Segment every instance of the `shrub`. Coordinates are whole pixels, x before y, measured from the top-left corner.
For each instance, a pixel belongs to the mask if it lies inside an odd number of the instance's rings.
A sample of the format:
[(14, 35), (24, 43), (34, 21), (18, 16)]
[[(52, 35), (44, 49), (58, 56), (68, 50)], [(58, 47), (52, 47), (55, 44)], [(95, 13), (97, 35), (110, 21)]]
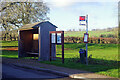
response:
[(106, 34), (101, 34), (100, 37), (105, 38), (117, 38), (117, 35), (115, 34), (116, 35), (112, 34), (108, 34), (104, 35)]
[(100, 37), (106, 37), (106, 35), (105, 34), (101, 34)]
[[(92, 37), (88, 39), (88, 43), (93, 43), (100, 44), (98, 43), (103, 44), (109, 44), (107, 43), (117, 44), (118, 43), (118, 39), (116, 38), (110, 38), (96, 37)], [(83, 43), (83, 37), (65, 37), (64, 40), (65, 42), (70, 43)]]

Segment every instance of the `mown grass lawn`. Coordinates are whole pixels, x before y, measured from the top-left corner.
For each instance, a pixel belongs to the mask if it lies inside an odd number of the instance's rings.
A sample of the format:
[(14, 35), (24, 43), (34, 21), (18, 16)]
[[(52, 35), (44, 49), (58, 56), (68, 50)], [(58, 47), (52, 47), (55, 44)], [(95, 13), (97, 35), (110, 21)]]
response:
[[(65, 64), (63, 64), (62, 65), (61, 60), (57, 59), (56, 61), (52, 61), (51, 63), (47, 61), (45, 61), (42, 63), (53, 64), (57, 66), (70, 67), (68, 68), (80, 69), (89, 71), (94, 72), (99, 74), (103, 74), (108, 76), (117, 77), (118, 77), (118, 45), (116, 44), (88, 44), (88, 56), (92, 55), (92, 59), (90, 61), (89, 59), (89, 64), (88, 66), (84, 64), (79, 64), (81, 63), (77, 62), (79, 57), (79, 50), (80, 48), (85, 49), (85, 44), (83, 43), (84, 44), (80, 43), (65, 43)], [(61, 57), (61, 46), (57, 46), (57, 57)]]
[[(118, 45), (116, 44), (88, 44), (88, 58), (91, 54), (92, 56), (93, 57), (89, 58), (89, 65), (81, 64), (79, 61), (78, 63), (79, 59), (79, 50), (80, 48), (85, 49), (85, 44), (83, 43), (66, 43), (64, 44), (65, 50), (65, 62), (66, 63), (62, 64), (60, 59), (58, 59), (54, 61), (48, 62), (50, 61), (41, 61), (41, 63), (52, 64), (58, 66), (60, 66), (70, 68), (76, 69), (85, 70), (93, 72), (100, 74), (101, 74), (113, 77), (118, 77), (118, 60), (119, 62), (118, 57)], [(18, 58), (18, 52), (16, 51), (11, 51), (3, 50), (1, 55), (0, 56), (7, 58)], [(0, 44), (2, 43), (2, 49), (14, 47), (18, 47), (18, 42), (16, 41), (4, 41), (2, 42), (0, 42)], [(61, 57), (61, 46), (59, 46), (61, 45), (57, 46), (57, 51), (56, 55), (57, 57)]]

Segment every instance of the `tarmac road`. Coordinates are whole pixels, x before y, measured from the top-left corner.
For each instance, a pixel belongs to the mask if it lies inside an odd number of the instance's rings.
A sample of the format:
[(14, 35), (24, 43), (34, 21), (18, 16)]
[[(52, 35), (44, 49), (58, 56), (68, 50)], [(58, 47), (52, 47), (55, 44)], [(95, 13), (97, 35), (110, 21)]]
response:
[[(47, 79), (54, 80), (73, 80), (73, 79), (66, 77), (61, 76), (49, 73), (43, 72), (44, 71), (39, 71), (28, 69), (23, 68), (11, 65), (6, 64), (2, 64), (2, 79), (5, 80), (3, 79), (7, 80), (6, 79), (14, 80), (12, 79), (17, 80), (23, 80), (23, 79), (27, 80), (25, 79), (29, 80), (33, 79), (31, 80), (37, 80), (35, 79), (40, 80), (49, 80)], [(74, 80), (76, 80), (75, 78)]]

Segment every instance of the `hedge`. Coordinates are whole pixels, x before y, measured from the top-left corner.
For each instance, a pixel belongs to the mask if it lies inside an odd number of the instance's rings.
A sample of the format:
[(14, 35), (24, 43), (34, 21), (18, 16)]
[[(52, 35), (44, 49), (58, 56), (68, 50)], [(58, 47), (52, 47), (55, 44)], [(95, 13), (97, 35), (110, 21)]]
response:
[[(95, 37), (91, 37), (88, 39), (88, 43), (95, 43), (100, 44), (98, 43), (103, 44), (110, 44), (108, 43), (117, 44), (119, 42), (118, 39), (119, 38), (109, 38)], [(64, 40), (65, 42), (70, 43), (83, 43), (83, 37), (65, 37)]]

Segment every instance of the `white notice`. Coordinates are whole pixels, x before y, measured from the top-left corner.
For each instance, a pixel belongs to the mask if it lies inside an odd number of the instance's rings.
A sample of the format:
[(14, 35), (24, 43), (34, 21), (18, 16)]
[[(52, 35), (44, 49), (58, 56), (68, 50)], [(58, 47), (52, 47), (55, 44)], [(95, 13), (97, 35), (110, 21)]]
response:
[(88, 35), (84, 35), (84, 42), (87, 42), (88, 38)]
[(56, 39), (55, 41), (56, 37), (55, 39), (55, 33), (52, 33), (52, 37), (51, 40), (52, 38), (52, 43), (55, 43)]

